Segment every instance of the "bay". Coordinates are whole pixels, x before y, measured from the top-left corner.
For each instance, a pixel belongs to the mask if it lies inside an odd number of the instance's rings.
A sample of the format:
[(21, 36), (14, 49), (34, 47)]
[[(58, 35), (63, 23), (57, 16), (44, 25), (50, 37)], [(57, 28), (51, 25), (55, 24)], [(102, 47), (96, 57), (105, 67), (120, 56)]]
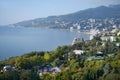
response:
[(32, 28), (16, 27), (11, 27), (5, 26), (3, 27), (4, 26), (0, 27), (0, 60), (6, 59), (10, 57), (22, 55), (22, 54), (27, 53), (33, 51), (50, 51), (54, 50), (59, 46), (67, 45), (71, 45), (72, 42), (75, 37), (80, 37), (85, 39), (83, 40), (87, 40), (89, 39), (89, 35), (85, 34), (79, 34), (76, 32), (75, 31), (71, 32), (70, 30), (62, 29), (53, 29), (37, 28)]

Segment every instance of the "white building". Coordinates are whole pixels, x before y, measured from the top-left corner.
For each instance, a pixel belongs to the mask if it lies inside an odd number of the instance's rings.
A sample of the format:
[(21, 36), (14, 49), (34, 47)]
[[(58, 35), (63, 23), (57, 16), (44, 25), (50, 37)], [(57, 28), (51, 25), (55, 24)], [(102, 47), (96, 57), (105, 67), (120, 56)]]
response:
[(100, 34), (100, 31), (95, 29), (91, 29), (89, 33), (90, 35), (90, 40), (92, 40), (96, 35)]
[(18, 71), (18, 69), (13, 66), (9, 65), (5, 65), (7, 66), (4, 66), (2, 71), (4, 72), (9, 71)]
[(120, 30), (117, 34), (117, 36), (120, 36)]
[(96, 53), (96, 56), (103, 56), (103, 52), (100, 52), (100, 51)]
[(103, 36), (101, 38), (102, 41), (108, 41), (109, 39), (109, 37)]
[(120, 43), (116, 43), (116, 46), (119, 47), (120, 45)]
[(70, 27), (70, 30), (73, 30), (73, 27)]
[(111, 31), (113, 33), (114, 33), (119, 29), (117, 29), (116, 28)]
[(92, 35), (90, 35), (90, 39), (88, 40), (91, 40), (95, 37)]
[(80, 24), (79, 26), (78, 24), (77, 29), (80, 30), (81, 28)]
[(51, 69), (53, 75), (54, 74), (62, 71), (61, 70), (59, 67), (55, 67)]
[(110, 42), (116, 41), (116, 38), (114, 36), (110, 36)]
[(104, 36), (100, 38), (102, 39), (100, 40), (105, 41), (110, 41), (111, 42), (116, 41), (116, 38), (113, 36)]
[(84, 54), (85, 51), (81, 50), (75, 50), (73, 51), (76, 55), (80, 55)]

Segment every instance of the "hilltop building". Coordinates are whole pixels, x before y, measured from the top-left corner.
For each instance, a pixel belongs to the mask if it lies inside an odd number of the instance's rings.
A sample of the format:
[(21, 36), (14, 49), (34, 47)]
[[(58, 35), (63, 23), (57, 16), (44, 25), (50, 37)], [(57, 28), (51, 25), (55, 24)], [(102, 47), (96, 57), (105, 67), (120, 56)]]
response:
[(73, 39), (72, 45), (78, 44), (85, 41), (84, 40), (83, 38), (82, 38), (74, 38), (74, 41)]

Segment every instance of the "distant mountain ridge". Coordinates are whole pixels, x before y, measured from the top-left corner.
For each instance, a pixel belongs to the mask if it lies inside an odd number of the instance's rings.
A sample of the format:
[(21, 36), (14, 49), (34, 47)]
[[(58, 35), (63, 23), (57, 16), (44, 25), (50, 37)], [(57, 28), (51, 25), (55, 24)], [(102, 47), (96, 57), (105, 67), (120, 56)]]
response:
[[(91, 18), (95, 19), (99, 19), (114, 18), (120, 18), (120, 5), (111, 5), (107, 7), (106, 6), (102, 6), (94, 8), (90, 8), (85, 10), (83, 10), (73, 13), (65, 15), (55, 16), (50, 16), (46, 18), (39, 18), (32, 20), (24, 21), (13, 24), (14, 26), (18, 26), (31, 27), (40, 27), (55, 28), (65, 28), (65, 29), (70, 27), (77, 23), (78, 24), (84, 24), (80, 22), (83, 20), (85, 20)], [(82, 27), (86, 26), (84, 25), (85, 26), (80, 26)]]

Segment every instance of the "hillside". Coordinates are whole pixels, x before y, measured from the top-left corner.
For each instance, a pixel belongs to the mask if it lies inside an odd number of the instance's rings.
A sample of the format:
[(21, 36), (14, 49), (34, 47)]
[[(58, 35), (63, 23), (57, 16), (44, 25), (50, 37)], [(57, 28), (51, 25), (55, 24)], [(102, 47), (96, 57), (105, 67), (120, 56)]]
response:
[[(105, 27), (109, 25), (108, 24), (104, 22), (107, 21), (105, 22), (110, 22), (112, 19), (116, 25), (119, 25), (120, 21), (120, 5), (112, 5), (107, 7), (106, 6), (102, 6), (94, 8), (90, 8), (85, 10), (83, 10), (73, 13), (65, 15), (55, 16), (50, 16), (46, 18), (39, 18), (31, 20), (19, 22), (15, 24), (12, 25), (16, 26), (31, 27), (40, 27), (55, 28), (62, 28), (66, 29), (67, 27), (67, 29), (71, 27), (71, 26), (75, 27), (75, 23), (76, 24), (81, 26), (81, 28), (87, 27), (90, 28), (90, 23), (89, 19), (95, 19), (94, 27), (97, 26), (101, 27)], [(101, 26), (97, 25), (97, 23), (102, 24)]]

